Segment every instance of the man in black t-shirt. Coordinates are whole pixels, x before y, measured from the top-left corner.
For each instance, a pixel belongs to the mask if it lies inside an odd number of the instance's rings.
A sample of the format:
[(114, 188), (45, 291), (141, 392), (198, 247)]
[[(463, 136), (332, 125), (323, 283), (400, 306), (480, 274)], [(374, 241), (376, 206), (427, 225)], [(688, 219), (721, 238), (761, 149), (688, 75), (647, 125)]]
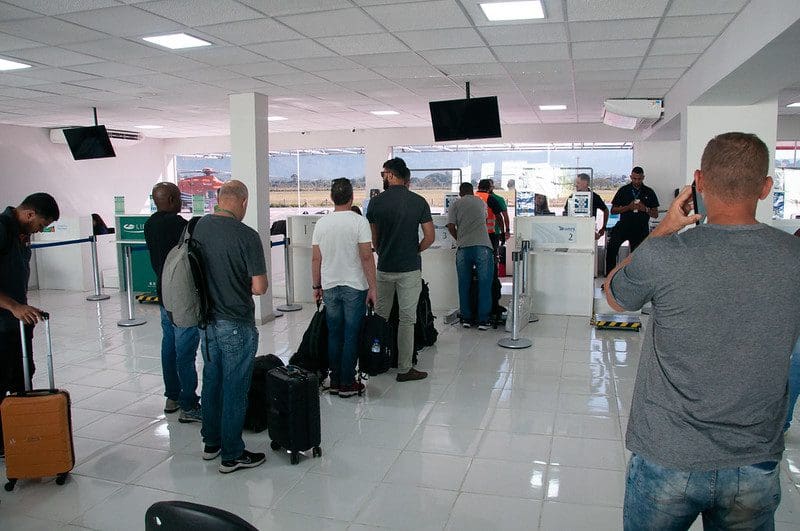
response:
[(613, 228), (606, 248), (606, 272), (613, 270), (616, 265), (619, 248), (625, 241), (629, 241), (631, 253), (649, 235), (649, 218), (657, 218), (659, 203), (655, 191), (642, 183), (645, 177), (643, 168), (637, 166), (633, 168), (630, 175), (631, 183), (620, 188), (616, 193), (612, 201), (611, 214), (620, 214), (620, 219)]
[[(594, 234), (597, 240), (605, 234), (609, 215), (609, 210), (602, 198), (596, 193), (590, 189), (590, 176), (585, 173), (579, 173), (576, 177), (575, 184), (576, 188), (576, 192), (587, 192), (591, 191), (592, 195), (590, 210), (592, 216), (596, 216), (599, 211), (603, 216), (603, 221), (602, 228)], [(573, 197), (572, 193), (566, 201), (562, 216), (568, 216), (568, 206)]]
[[(174, 326), (162, 304), (160, 309), (162, 333), (161, 356), (166, 401), (164, 409), (164, 413), (172, 413), (180, 409), (179, 422), (202, 422), (202, 416), (196, 391), (198, 384), (195, 362), (199, 339), (199, 333), (196, 327), (182, 327)], [(157, 292), (161, 302), (162, 272), (167, 255), (177, 244), (188, 222), (178, 214), (181, 208), (181, 197), (179, 189), (175, 184), (163, 182), (155, 185), (151, 193), (158, 210), (146, 222), (144, 228), (145, 239), (149, 250), (151, 264), (157, 277)]]
[[(367, 216), (371, 228), (373, 245), (378, 254), (377, 295), (376, 313), (388, 321), (396, 291), (399, 306), (398, 349), (398, 373), (396, 379), (401, 382), (423, 379), (427, 374), (412, 367), (414, 343), (414, 325), (416, 321), (417, 306), (421, 289), (421, 253), (434, 242), (435, 233), (429, 205), (423, 197), (409, 190), (407, 186), (410, 179), (410, 172), (402, 158), (395, 158), (385, 162), (381, 174), (384, 180), (385, 191), (371, 200)], [(419, 242), (418, 231), (421, 225), (424, 238)]]
[[(19, 320), (26, 322), (26, 339), (30, 372), (32, 378), (35, 369), (33, 359), (31, 340), (34, 326), (41, 318), (41, 310), (29, 305), (27, 299), (27, 289), (30, 271), (29, 264), (31, 256), (30, 243), (30, 235), (41, 231), (60, 217), (59, 207), (53, 197), (45, 193), (36, 193), (29, 196), (16, 208), (9, 206), (0, 215), (0, 403), (8, 393), (21, 391), (25, 388)], [(0, 424), (0, 456), (4, 455), (2, 425)]]

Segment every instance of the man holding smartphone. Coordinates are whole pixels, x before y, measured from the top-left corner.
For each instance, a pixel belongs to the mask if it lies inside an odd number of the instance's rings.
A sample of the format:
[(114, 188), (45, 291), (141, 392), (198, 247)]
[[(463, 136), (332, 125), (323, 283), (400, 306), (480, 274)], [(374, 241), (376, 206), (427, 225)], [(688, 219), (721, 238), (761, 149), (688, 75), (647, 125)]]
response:
[(606, 272), (611, 271), (616, 265), (619, 249), (625, 241), (629, 241), (631, 253), (646, 238), (649, 232), (649, 218), (657, 218), (659, 202), (654, 190), (644, 185), (643, 181), (645, 177), (644, 171), (641, 167), (637, 166), (632, 169), (630, 176), (631, 182), (618, 190), (613, 198), (611, 213), (620, 215), (620, 219), (611, 231), (606, 250)]
[(768, 174), (770, 152), (755, 134), (725, 133), (710, 140), (702, 154), (701, 169), (695, 172), (696, 190), (706, 206), (707, 223), (681, 232), (701, 218), (692, 212), (692, 187), (686, 186), (670, 207), (665, 218), (640, 247), (608, 275), (605, 284), (606, 299), (615, 311), (635, 310), (652, 301), (652, 316), (643, 341), (626, 436), (626, 447), (633, 453), (628, 466), (624, 507), (624, 529), (688, 529), (701, 513), (705, 529), (774, 529), (774, 513), (781, 499), (780, 464), (784, 447), (783, 430), (787, 407), (787, 383), (790, 353), (800, 330), (800, 314), (796, 310), (800, 286), (788, 272), (800, 262), (800, 239), (755, 220), (757, 203), (771, 195), (772, 181)]

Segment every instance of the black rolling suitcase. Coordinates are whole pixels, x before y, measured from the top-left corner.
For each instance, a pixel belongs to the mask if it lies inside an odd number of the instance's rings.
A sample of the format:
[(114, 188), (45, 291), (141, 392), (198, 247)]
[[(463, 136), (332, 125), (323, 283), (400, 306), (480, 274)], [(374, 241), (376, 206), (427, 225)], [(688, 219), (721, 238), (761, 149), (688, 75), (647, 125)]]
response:
[(270, 399), (268, 422), (268, 431), (271, 442), (271, 448), (276, 451), (282, 448), (291, 452), (291, 461), (293, 465), (299, 463), (299, 452), (313, 449), (313, 457), (320, 457), (321, 430), (319, 398), (319, 384), (317, 375), (290, 365), (285, 367), (277, 367), (268, 372), (268, 387)]
[(257, 433), (267, 430), (268, 422), (269, 396), (267, 379), (269, 370), (284, 365), (283, 361), (272, 353), (264, 356), (257, 356), (255, 359), (252, 379), (250, 388), (248, 394), (248, 406), (246, 411), (244, 428)]

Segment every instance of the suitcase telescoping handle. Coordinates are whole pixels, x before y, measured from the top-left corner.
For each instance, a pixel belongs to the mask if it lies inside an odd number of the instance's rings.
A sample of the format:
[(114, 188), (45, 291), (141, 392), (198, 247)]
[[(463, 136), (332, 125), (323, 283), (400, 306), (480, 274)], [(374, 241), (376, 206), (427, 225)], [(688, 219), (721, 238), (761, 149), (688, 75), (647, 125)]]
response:
[[(25, 391), (32, 391), (31, 372), (29, 361), (28, 346), (25, 329), (25, 322), (21, 319), (19, 323), (23, 358), (23, 370)], [(55, 389), (52, 350), (52, 345), (49, 318), (49, 312), (41, 312), (41, 318), (44, 323), (45, 327), (47, 347), (47, 363), (49, 379), (49, 385), (50, 389)]]

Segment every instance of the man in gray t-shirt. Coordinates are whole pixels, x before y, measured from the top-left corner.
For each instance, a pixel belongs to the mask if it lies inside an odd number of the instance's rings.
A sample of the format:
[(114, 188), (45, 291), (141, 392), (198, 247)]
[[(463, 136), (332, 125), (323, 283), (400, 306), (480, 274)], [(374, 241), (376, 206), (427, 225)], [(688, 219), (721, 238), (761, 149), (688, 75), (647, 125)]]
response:
[[(459, 301), (462, 326), (468, 328), (477, 323), (479, 330), (488, 330), (489, 315), (492, 305), (491, 290), (494, 262), (493, 247), (486, 227), (487, 205), (482, 199), (475, 197), (472, 183), (461, 183), (459, 191), (460, 198), (449, 208), (447, 228), (458, 244), (456, 259), (456, 266), (458, 277)], [(476, 272), (478, 292), (477, 301), (477, 316), (473, 315), (470, 292), (474, 268)]]
[(784, 447), (782, 429), (786, 412), (789, 357), (800, 328), (800, 315), (796, 310), (800, 287), (789, 272), (800, 262), (800, 244), (795, 237), (755, 221), (756, 203), (770, 195), (773, 180), (767, 176), (769, 155), (765, 144), (754, 135), (728, 132), (709, 141), (694, 179), (707, 209), (708, 224), (679, 233), (680, 229), (698, 222), (700, 215), (687, 215), (692, 207), (691, 187), (686, 187), (670, 208), (666, 217), (636, 251), (609, 274), (606, 284), (607, 299), (616, 310), (636, 310), (652, 300), (652, 318), (644, 337), (625, 443), (633, 455), (629, 464), (624, 513), (625, 529), (687, 529), (701, 512), (706, 526), (717, 528), (770, 528), (780, 498), (779, 465)]
[(263, 248), (258, 233), (242, 223), (247, 208), (248, 190), (241, 181), (231, 180), (221, 187), (218, 196), (218, 211), (199, 220), (194, 230), (193, 237), (199, 245), (203, 257), (210, 303), (211, 320), (203, 336), (203, 350), (205, 354), (202, 395), (203, 426), (201, 431), (204, 444), (203, 459), (212, 460), (221, 454), (220, 472), (227, 473), (240, 469), (258, 466), (265, 461), (265, 454), (248, 452), (241, 438), (255, 356), (258, 344), (258, 332), (255, 326), (253, 296), (266, 294), (268, 286)]

